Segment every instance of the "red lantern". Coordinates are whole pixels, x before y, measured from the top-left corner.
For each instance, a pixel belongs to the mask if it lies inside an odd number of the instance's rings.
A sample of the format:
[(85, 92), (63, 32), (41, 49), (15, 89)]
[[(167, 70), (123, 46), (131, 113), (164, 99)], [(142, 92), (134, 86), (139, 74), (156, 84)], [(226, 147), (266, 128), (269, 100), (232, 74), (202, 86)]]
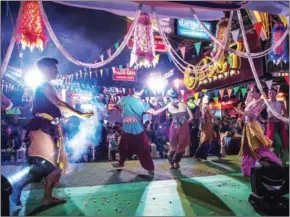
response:
[(45, 31), (45, 26), (41, 12), (39, 7), (39, 3), (36, 1), (26, 1), (28, 2), (24, 2), (22, 15), (21, 16), (20, 25), (18, 31), (18, 35), (17, 42), (22, 44), (23, 50), (27, 47), (29, 47), (31, 51), (36, 47), (37, 48), (41, 51), (42, 51), (47, 41), (47, 39)]

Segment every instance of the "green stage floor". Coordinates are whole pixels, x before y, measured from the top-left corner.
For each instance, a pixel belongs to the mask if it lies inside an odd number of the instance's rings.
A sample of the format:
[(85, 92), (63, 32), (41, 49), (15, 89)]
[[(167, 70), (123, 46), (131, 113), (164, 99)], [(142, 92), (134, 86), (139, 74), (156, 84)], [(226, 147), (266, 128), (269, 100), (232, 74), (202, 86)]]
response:
[[(172, 171), (168, 170), (168, 163), (164, 160), (155, 160), (156, 174), (154, 178), (149, 176), (139, 168), (139, 163), (135, 161), (128, 162), (127, 167), (123, 170), (115, 170), (111, 168), (110, 163), (101, 163), (83, 164), (82, 169), (76, 170), (70, 175), (63, 177), (63, 180), (55, 191), (56, 196), (67, 199), (67, 203), (53, 207), (40, 208), (39, 203), (42, 197), (43, 193), (39, 185), (31, 185), (23, 192), (22, 196), (23, 208), (14, 211), (12, 215), (17, 215), (64, 216), (68, 215), (79, 216), (234, 216), (256, 216), (258, 215), (247, 201), (251, 190), (249, 184), (249, 178), (242, 177), (239, 171), (238, 164), (240, 160), (236, 157), (227, 157), (228, 162), (224, 164), (217, 163), (213, 161), (200, 163), (196, 162), (191, 159), (183, 159), (182, 164), (183, 168), (179, 171)], [(8, 167), (1, 170), (7, 172)], [(100, 168), (94, 170), (91, 168)]]

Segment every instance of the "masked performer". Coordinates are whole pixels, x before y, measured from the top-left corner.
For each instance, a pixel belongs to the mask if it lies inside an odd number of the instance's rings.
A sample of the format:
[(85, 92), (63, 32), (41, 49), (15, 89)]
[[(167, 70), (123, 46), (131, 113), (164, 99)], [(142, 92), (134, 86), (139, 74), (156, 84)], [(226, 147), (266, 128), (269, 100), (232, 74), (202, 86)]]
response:
[(277, 163), (281, 164), (281, 162), (277, 156), (273, 152), (269, 151), (272, 145), (272, 141), (266, 136), (264, 134), (260, 124), (258, 120), (259, 115), (265, 107), (265, 103), (261, 97), (259, 90), (255, 87), (249, 91), (247, 98), (245, 102), (246, 106), (244, 111), (237, 109), (238, 113), (242, 114), (242, 119), (243, 117), (245, 123), (242, 135), (241, 147), (240, 151), (240, 155), (242, 155), (242, 172), (244, 176), (251, 176), (251, 169), (257, 161), (262, 157), (268, 157), (273, 161)]
[[(289, 158), (288, 155), (289, 141), (288, 134), (285, 127), (285, 123), (276, 118), (269, 109), (267, 109), (268, 115), (267, 133), (266, 134), (273, 142), (274, 153), (281, 159), (283, 163), (286, 163)], [(268, 92), (270, 99), (270, 103), (273, 109), (279, 114), (283, 115), (287, 117), (287, 113), (284, 104), (276, 100), (277, 94), (277, 90), (273, 88)]]
[(198, 160), (198, 161), (202, 159), (206, 160), (207, 158), (208, 153), (209, 149), (209, 145), (213, 140), (214, 138), (213, 121), (212, 122), (213, 116), (209, 107), (209, 96), (205, 95), (202, 100), (201, 110), (200, 127), (200, 141), (199, 146), (195, 154), (194, 159)]
[(118, 107), (122, 110), (123, 122), (123, 126), (121, 138), (119, 146), (119, 150), (120, 158), (119, 162), (112, 164), (115, 168), (124, 167), (124, 164), (127, 158), (129, 158), (136, 154), (143, 168), (147, 170), (150, 174), (154, 174), (154, 166), (153, 161), (151, 157), (149, 144), (144, 127), (142, 123), (143, 116), (146, 112), (155, 115), (167, 109), (165, 108), (161, 109), (157, 111), (151, 110), (149, 104), (143, 102), (141, 99), (144, 89), (139, 92), (135, 91), (134, 96), (126, 96), (122, 98), (118, 104)]
[(45, 185), (44, 196), (41, 203), (42, 205), (57, 204), (66, 202), (65, 200), (59, 199), (52, 196), (52, 191), (55, 185), (59, 181), (61, 174), (65, 174), (68, 170), (68, 162), (63, 142), (62, 129), (60, 125), (61, 111), (66, 112), (67, 115), (74, 115), (80, 118), (85, 119), (91, 117), (94, 113), (82, 113), (76, 110), (69, 105), (58, 98), (56, 91), (49, 81), (55, 80), (58, 73), (58, 60), (51, 58), (43, 58), (37, 62), (38, 68), (43, 74), (46, 80), (43, 84), (36, 89), (33, 101), (33, 118), (28, 127), (28, 135), (30, 142), (28, 149), (28, 162), (30, 167), (29, 174), (16, 183), (13, 189), (12, 201), (19, 205), (21, 204), (20, 199), (22, 189), (28, 184), (34, 182), (38, 182), (45, 178)]
[(170, 144), (170, 150), (168, 158), (170, 165), (170, 169), (179, 169), (180, 165), (179, 164), (187, 146), (190, 145), (190, 130), (189, 126), (193, 118), (192, 112), (186, 104), (177, 100), (179, 94), (175, 89), (171, 88), (167, 93), (167, 95), (171, 102), (167, 105), (169, 113), (171, 114), (173, 119), (170, 128), (169, 136)]

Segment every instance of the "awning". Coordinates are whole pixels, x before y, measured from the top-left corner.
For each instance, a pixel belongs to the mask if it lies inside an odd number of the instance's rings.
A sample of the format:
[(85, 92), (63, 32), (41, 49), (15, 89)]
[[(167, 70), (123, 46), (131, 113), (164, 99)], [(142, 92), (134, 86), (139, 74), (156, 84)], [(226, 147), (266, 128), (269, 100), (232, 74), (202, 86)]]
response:
[[(107, 11), (121, 16), (134, 17), (136, 12), (138, 8), (139, 2), (129, 2), (111, 1), (98, 1), (94, 2), (84, 1), (53, 1), (53, 2), (70, 6), (75, 7)], [(189, 9), (189, 6), (184, 4), (165, 2), (153, 2), (156, 7), (156, 11), (160, 18), (183, 18), (192, 19), (192, 14)], [(214, 10), (201, 7), (195, 7), (196, 12), (201, 20), (219, 20), (224, 16), (224, 12), (221, 10)], [(140, 2), (144, 5), (142, 11), (146, 13), (151, 14), (152, 12), (151, 8), (152, 2)]]
[(289, 16), (289, 1), (238, 1), (234, 2), (224, 1), (219, 2), (213, 1), (200, 1), (178, 2), (177, 1), (171, 2), (148, 1), (140, 2), (136, 1), (132, 2), (123, 2), (114, 0), (112, 1), (53, 1), (56, 3), (62, 4), (74, 7), (85, 8), (89, 9), (102, 10), (113, 13), (118, 15), (127, 17), (134, 16), (137, 9), (139, 3), (143, 4), (143, 11), (150, 14), (152, 13), (151, 6), (155, 6), (158, 14), (160, 18), (179, 18), (192, 19), (192, 15), (188, 7), (194, 8), (197, 14), (201, 20), (217, 20), (221, 19), (224, 15), (224, 11), (243, 9), (255, 10), (272, 14), (278, 15)]

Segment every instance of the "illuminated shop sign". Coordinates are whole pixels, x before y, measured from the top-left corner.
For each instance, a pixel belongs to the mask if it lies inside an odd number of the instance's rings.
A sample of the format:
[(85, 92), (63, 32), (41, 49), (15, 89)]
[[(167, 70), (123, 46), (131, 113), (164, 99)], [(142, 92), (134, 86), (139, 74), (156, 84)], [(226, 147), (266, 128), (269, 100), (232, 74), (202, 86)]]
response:
[[(205, 31), (201, 25), (199, 25), (197, 21), (193, 20), (182, 19), (178, 19), (177, 22), (177, 34), (180, 36), (188, 37), (192, 38), (205, 39), (210, 39), (210, 37)], [(208, 22), (203, 22), (203, 23), (206, 27), (208, 29), (212, 32), (212, 23)]]

